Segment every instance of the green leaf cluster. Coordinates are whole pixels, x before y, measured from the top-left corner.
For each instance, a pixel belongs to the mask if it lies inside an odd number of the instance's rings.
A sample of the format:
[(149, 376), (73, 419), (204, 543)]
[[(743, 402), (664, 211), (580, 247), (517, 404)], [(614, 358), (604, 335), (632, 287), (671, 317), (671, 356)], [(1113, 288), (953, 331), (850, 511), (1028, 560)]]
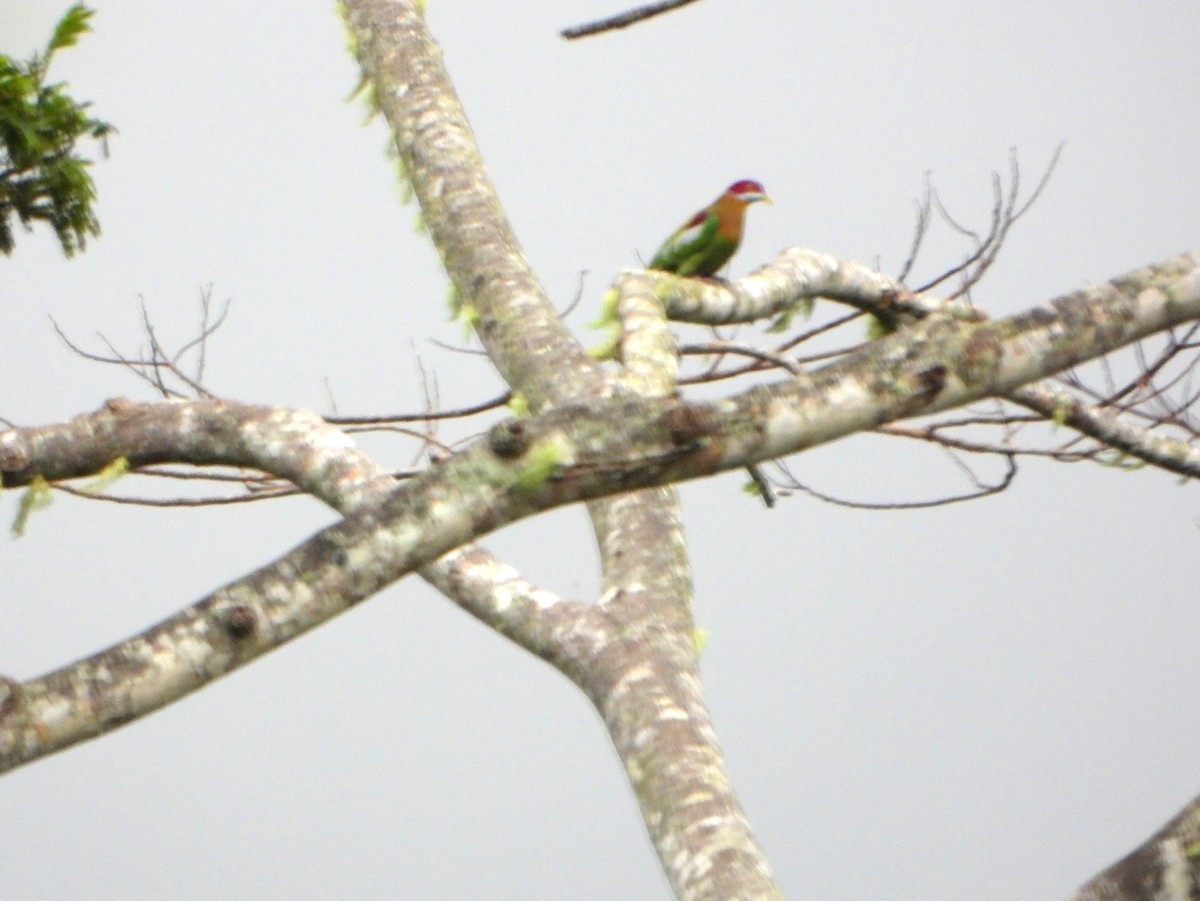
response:
[(99, 235), (100, 227), (92, 209), (96, 190), (87, 169), (91, 162), (78, 155), (75, 143), (86, 136), (100, 141), (106, 153), (106, 138), (116, 130), (108, 123), (89, 116), (89, 103), (78, 103), (66, 93), (67, 84), (45, 82), (55, 52), (75, 45), (82, 34), (90, 31), (91, 10), (79, 3), (69, 9), (58, 23), (44, 51), (23, 62), (0, 54), (0, 253), (10, 255), (14, 247), (13, 219), (29, 230), (34, 222), (45, 222), (53, 228), (67, 257), (85, 246), (87, 238)]

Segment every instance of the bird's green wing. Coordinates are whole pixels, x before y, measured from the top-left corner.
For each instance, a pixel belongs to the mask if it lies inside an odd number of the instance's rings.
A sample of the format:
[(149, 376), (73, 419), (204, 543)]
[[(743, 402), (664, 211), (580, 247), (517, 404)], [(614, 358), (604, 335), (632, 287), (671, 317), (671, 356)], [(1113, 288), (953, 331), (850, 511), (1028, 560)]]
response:
[(688, 261), (699, 254), (703, 254), (713, 241), (717, 234), (718, 218), (715, 213), (707, 209), (699, 212), (689, 221), (664, 242), (655, 255), (648, 268), (662, 271), (679, 272), (681, 267), (687, 268)]

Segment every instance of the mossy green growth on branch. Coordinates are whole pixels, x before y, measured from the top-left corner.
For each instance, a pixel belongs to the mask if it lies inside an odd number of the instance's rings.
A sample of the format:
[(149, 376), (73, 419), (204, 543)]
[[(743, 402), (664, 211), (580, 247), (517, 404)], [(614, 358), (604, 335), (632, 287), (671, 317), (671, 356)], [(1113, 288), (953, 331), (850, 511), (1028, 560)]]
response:
[(532, 491), (539, 488), (558, 470), (559, 466), (569, 459), (569, 450), (562, 439), (556, 436), (541, 439), (534, 443), (521, 457), (522, 469), (516, 478), (516, 485), (523, 490)]
[(23, 537), (29, 517), (36, 510), (44, 509), (49, 506), (52, 500), (52, 494), (50, 485), (42, 476), (38, 475), (31, 482), (22, 495), (19, 502), (17, 514), (12, 525), (11, 530), (14, 537)]
[(1067, 418), (1071, 411), (1070, 402), (1064, 398), (1058, 398), (1051, 413), (1051, 421), (1057, 426), (1065, 426)]
[[(360, 97), (366, 110), (362, 125), (368, 125), (383, 113), (382, 112), (374, 82), (362, 66), (357, 38), (349, 24), (347, 8), (343, 2), (337, 2), (336, 7), (342, 22), (347, 51), (360, 67), (360, 76), (355, 86), (345, 100), (351, 102)], [(415, 193), (405, 163), (395, 144), (394, 138), (389, 134), (385, 148), (385, 155), (394, 167), (400, 189), (400, 198), (402, 203), (407, 204), (413, 200)], [(424, 13), (423, 4), (417, 4), (420, 11)]]
[(109, 464), (92, 479), (80, 487), (79, 492), (95, 495), (101, 494), (130, 471), (129, 460), (122, 455)]
[(766, 501), (767, 497), (763, 484), (751, 478), (741, 486), (741, 491), (746, 494)]
[(620, 297), (619, 292), (615, 289), (610, 289), (603, 296), (599, 313), (596, 319), (586, 325), (593, 329), (604, 330), (606, 334), (601, 344), (588, 349), (588, 354), (593, 358), (599, 360), (608, 360), (614, 357), (619, 339), (621, 326), (618, 314), (618, 308)]
[(463, 340), (468, 341), (475, 337), (481, 320), (478, 310), (473, 304), (463, 301), (462, 296), (454, 282), (450, 281), (447, 285), (447, 293), (446, 300), (451, 322), (457, 320), (463, 325)]
[(891, 327), (880, 318), (874, 315), (869, 314), (866, 321), (865, 336), (868, 340), (877, 340), (894, 332), (895, 328)]
[(1149, 465), (1147, 461), (1132, 457), (1127, 451), (1113, 449), (1108, 452), (1099, 454), (1095, 458), (1098, 463), (1103, 466), (1128, 471), (1134, 471), (1139, 470)]
[(528, 419), (531, 414), (528, 399), (521, 392), (512, 392), (506, 405), (511, 415), (517, 419)]
[(765, 330), (767, 333), (776, 334), (785, 332), (791, 325), (793, 318), (798, 315), (806, 319), (810, 318), (814, 305), (814, 298), (806, 297), (798, 300), (773, 318)]
[(87, 238), (98, 236), (101, 228), (92, 208), (97, 194), (88, 170), (91, 163), (77, 153), (76, 143), (86, 136), (101, 142), (101, 151), (107, 155), (107, 137), (115, 132), (113, 125), (88, 115), (89, 103), (79, 103), (66, 93), (66, 83), (46, 84), (48, 70), (55, 53), (75, 45), (82, 34), (90, 31), (91, 10), (77, 3), (61, 17), (44, 51), (23, 62), (0, 54), (0, 253), (11, 254), (14, 248), (13, 217), (28, 231), (36, 221), (48, 223), (54, 231), (67, 257), (85, 247)]

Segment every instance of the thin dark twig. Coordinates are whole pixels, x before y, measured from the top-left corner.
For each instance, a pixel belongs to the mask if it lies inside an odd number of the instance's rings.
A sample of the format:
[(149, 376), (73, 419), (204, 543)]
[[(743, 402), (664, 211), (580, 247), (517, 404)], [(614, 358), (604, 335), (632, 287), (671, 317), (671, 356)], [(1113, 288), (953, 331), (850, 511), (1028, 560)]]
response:
[[(710, 383), (762, 372), (767, 368), (761, 361), (725, 370), (718, 370), (726, 349), (717, 352), (712, 362), (701, 374), (681, 378), (679, 384), (690, 385)], [(865, 315), (862, 311), (856, 311), (813, 329), (782, 343), (767, 353), (772, 355), (771, 365), (776, 365), (775, 357), (781, 356), (784, 352), (823, 333), (829, 332)], [(862, 344), (800, 358), (795, 358), (793, 362), (797, 365), (835, 357), (855, 349)]]
[(790, 359), (776, 354), (746, 345), (742, 345), (727, 341), (721, 341), (698, 344), (681, 345), (679, 349), (679, 353), (690, 355), (727, 354), (746, 356), (784, 369), (794, 375), (801, 375), (803, 370)]
[(579, 279), (576, 292), (574, 297), (567, 307), (561, 311), (558, 315), (560, 319), (564, 319), (572, 313), (579, 305), (584, 295), (585, 286), (588, 270), (580, 270)]
[(772, 485), (768, 479), (757, 465), (751, 465), (746, 467), (746, 471), (757, 489), (766, 507), (770, 509), (775, 507), (776, 503), (776, 499)]
[(201, 291), (201, 314), (200, 329), (196, 337), (187, 342), (180, 347), (172, 359), (172, 363), (177, 364), (187, 352), (194, 348), (198, 348), (198, 357), (196, 374), (194, 378), (198, 382), (202, 382), (206, 363), (207, 341), (224, 323), (230, 308), (231, 302), (227, 299), (218, 317), (210, 323), (211, 303), (211, 286)]
[(885, 503), (859, 502), (844, 499), (825, 494), (801, 483), (793, 478), (788, 488), (801, 491), (819, 500), (836, 505), (856, 509), (883, 510), (902, 510), (925, 509), (973, 500), (1002, 492), (1010, 486), (1017, 473), (1016, 452), (1004, 453), (1006, 460), (1006, 472), (1002, 479), (994, 485), (986, 485), (973, 478), (979, 488), (975, 491), (959, 495), (924, 501)]
[[(923, 429), (912, 429), (894, 424), (889, 424), (875, 429), (879, 434), (916, 440), (939, 445), (943, 448), (964, 452), (985, 455), (1016, 453), (1007, 447), (989, 442), (972, 441), (944, 435), (935, 427)], [(960, 460), (953, 458), (957, 465), (962, 465)], [(1024, 449), (1020, 453), (1027, 453)]]
[(196, 381), (202, 383), (207, 360), (207, 339), (224, 320), (229, 308), (228, 299), (214, 327), (209, 329), (209, 318), (211, 307), (212, 288), (211, 283), (206, 289), (201, 289), (200, 300), (201, 311), (199, 327), (199, 334), (190, 342), (186, 342), (177, 352), (174, 362), (178, 362), (191, 347), (197, 347)]
[(950, 214), (943, 204), (935, 188), (932, 197), (940, 218), (954, 230), (966, 237), (976, 244), (977, 249), (959, 264), (945, 271), (926, 283), (915, 289), (913, 293), (919, 294), (927, 292), (947, 280), (967, 270), (982, 257), (985, 245), (981, 242), (977, 233), (958, 223)]
[(126, 359), (107, 337), (99, 332), (97, 336), (113, 355), (116, 363), (123, 365), (153, 388), (169, 398), (184, 398), (183, 394), (168, 388), (162, 381), (157, 370), (158, 363), (152, 356), (149, 360), (140, 358)]
[(970, 289), (979, 282), (998, 256), (1013, 221), (1013, 210), (1019, 195), (1020, 173), (1014, 150), (1010, 154), (1010, 182), (1008, 195), (1004, 196), (1002, 181), (998, 173), (993, 173), (993, 188), (996, 205), (993, 211), (992, 226), (984, 243), (981, 247), (977, 265), (972, 269), (963, 273), (962, 282), (958, 290), (948, 295), (947, 300), (953, 300), (960, 297), (969, 296)]
[[(959, 265), (950, 269), (934, 280), (918, 289), (915, 293), (922, 293), (958, 274), (963, 274), (965, 282), (972, 266), (985, 259), (988, 250), (994, 242), (1001, 228), (1004, 209), (1004, 196), (999, 175), (993, 172), (992, 177), (993, 205), (988, 233), (981, 239), (977, 233), (963, 226), (953, 219), (935, 191), (934, 197), (940, 214), (949, 225), (976, 244), (976, 251), (970, 255)], [(961, 290), (947, 299), (961, 296)]]
[(660, 0), (660, 2), (653, 3), (603, 19), (564, 29), (560, 34), (566, 39), (573, 40), (609, 31), (622, 29), (637, 23), (666, 13), (698, 1), (696, 0)]
[(173, 375), (191, 389), (197, 397), (212, 398), (213, 394), (197, 381), (183, 371), (167, 353), (158, 339), (150, 318), (148, 310), (143, 299), (141, 305), (144, 329), (151, 342), (153, 357), (156, 361), (155, 366), (156, 377), (161, 388), (165, 393), (167, 389), (161, 375), (161, 370), (165, 370)]
[(441, 420), (463, 418), (503, 407), (511, 400), (511, 391), (500, 396), (476, 405), (445, 411), (429, 411), (417, 414), (402, 414), (368, 417), (323, 417), (327, 423), (335, 425), (351, 425), (358, 426), (378, 424), (383, 425), (405, 422), (423, 422), (431, 420)]
[[(1114, 404), (1118, 399), (1116, 385), (1109, 358), (1107, 355), (1100, 358), (1098, 362), (1103, 373), (1104, 379), (1105, 389)], [(1072, 377), (1076, 377), (1075, 371), (1071, 372)]]
[[(1140, 389), (1145, 389), (1153, 379), (1180, 349), (1171, 332), (1171, 339), (1153, 363), (1148, 363), (1144, 354), (1144, 342), (1137, 342), (1134, 349), (1138, 363), (1138, 376), (1119, 390), (1113, 390), (1106, 399), (1105, 404), (1113, 404)], [(1185, 340), (1191, 338), (1197, 330), (1197, 325), (1193, 324), (1186, 333)], [(1100, 362), (1107, 368), (1107, 357), (1103, 357)], [(1110, 391), (1112, 382), (1110, 374), (1109, 381)]]
[(153, 383), (164, 396), (168, 396), (168, 389), (163, 379), (161, 368), (165, 355), (162, 350), (150, 320), (144, 297), (140, 297), (139, 304), (142, 320), (143, 328), (150, 342), (151, 357), (150, 371), (153, 376)]
[(323, 377), (323, 385), (328, 399), (329, 407), (336, 415), (338, 411), (338, 407), (335, 395), (332, 388), (331, 382), (328, 376)]
[[(1019, 217), (1019, 213), (1014, 212), (1020, 189), (1020, 171), (1015, 148), (1010, 151), (1010, 187), (1007, 199), (1003, 202), (1002, 211), (993, 221), (993, 229), (985, 245), (985, 252), (982, 256), (978, 265), (969, 273), (964, 274), (963, 283), (958, 291), (949, 295), (948, 300), (968, 295), (971, 288), (980, 281), (997, 258), (1005, 242), (1009, 230)], [(995, 190), (1000, 197), (1000, 180), (998, 175), (994, 175)]]
[[(114, 350), (114, 357), (105, 357), (85, 350), (73, 342), (57, 322), (53, 316), (48, 316), (54, 331), (71, 351), (90, 361), (108, 364), (117, 364), (129, 367), (132, 363)], [(103, 339), (102, 335), (98, 336)]]
[(242, 473), (211, 471), (206, 467), (203, 471), (198, 470), (184, 471), (157, 466), (138, 467), (133, 472), (139, 475), (185, 481), (206, 481), (245, 484), (265, 484), (279, 482), (276, 478), (263, 473), (253, 472)]
[(802, 343), (820, 335), (834, 330), (866, 315), (865, 311), (857, 310), (856, 311), (835, 319), (828, 323), (810, 329), (795, 338), (791, 339), (777, 347), (775, 352), (780, 353), (791, 349)]
[(931, 197), (932, 187), (930, 174), (927, 170), (924, 178), (925, 186), (924, 197), (919, 201), (915, 201), (917, 216), (912, 244), (908, 256), (895, 280), (902, 285), (913, 269), (924, 240), (928, 233), (931, 215)]
[[(140, 299), (140, 313), (143, 330), (150, 344), (149, 355), (130, 357), (118, 350), (103, 333), (97, 333), (97, 337), (109, 352), (109, 356), (86, 351), (69, 338), (54, 318), (50, 317), (52, 328), (69, 349), (83, 358), (95, 362), (122, 366), (149, 385), (165, 398), (182, 398), (188, 395), (171, 387), (164, 376), (173, 375), (197, 397), (214, 397), (201, 383), (204, 369), (207, 340), (223, 323), (229, 308), (228, 301), (215, 322), (211, 317), (211, 290), (206, 290), (201, 293), (201, 320), (199, 334), (187, 342), (172, 355), (168, 354), (159, 340), (144, 299)], [(181, 361), (188, 352), (199, 348), (199, 360), (196, 377), (190, 376), (181, 368)]]
[(841, 357), (854, 352), (865, 346), (868, 342), (861, 342), (857, 344), (795, 358), (798, 364), (807, 364)]
[(993, 206), (990, 228), (984, 237), (960, 223), (951, 215), (934, 188), (931, 193), (932, 202), (942, 220), (954, 230), (966, 237), (975, 245), (975, 251), (958, 265), (944, 272), (924, 286), (916, 289), (917, 293), (927, 291), (957, 275), (962, 275), (962, 282), (958, 290), (945, 299), (952, 300), (961, 297), (969, 297), (971, 288), (978, 283), (995, 262), (1013, 225), (1026, 213), (1041, 196), (1058, 164), (1064, 145), (1059, 144), (1028, 199), (1019, 205), (1021, 184), (1020, 171), (1016, 149), (1010, 150), (1009, 186), (1006, 193), (1003, 189), (1002, 181), (997, 173), (992, 174)]
[(418, 458), (425, 448), (434, 448), (446, 454), (452, 453), (460, 441), (448, 444), (437, 439), (432, 431), (423, 431), (387, 424), (372, 424), (374, 425), (346, 426), (344, 430), (347, 434), (367, 434), (392, 433), (415, 439), (421, 443), (422, 449), (414, 456)]
[[(985, 414), (942, 420), (931, 424), (921, 431), (937, 432), (949, 428), (961, 428), (978, 425), (989, 426), (1032, 423), (1045, 421), (1043, 417), (1027, 414), (1005, 413), (1001, 415)], [(881, 426), (880, 429), (891, 429), (896, 423), (886, 426)]]
[(434, 338), (429, 338), (430, 342), (440, 348), (452, 352), (470, 355), (486, 356), (486, 351), (476, 348), (470, 348), (452, 345)]
[[(440, 407), (440, 392), (435, 372), (431, 378), (426, 369), (420, 356), (416, 354), (416, 362), (420, 377), (425, 408), (428, 413)], [(437, 440), (438, 419), (425, 419), (424, 424), (424, 430), (420, 435), (423, 442), (412, 459), (414, 464), (419, 460), (421, 454), (427, 453), (431, 461), (435, 455), (432, 450), (435, 446), (442, 452), (446, 452), (446, 446)]]
[(85, 491), (60, 483), (52, 483), (52, 487), (65, 493), (88, 500), (95, 500), (128, 505), (158, 507), (182, 507), (186, 508), (238, 504), (289, 496), (298, 495), (304, 492), (290, 485), (282, 485), (276, 489), (263, 490), (257, 493), (235, 496), (216, 496), (197, 498), (174, 498), (164, 499), (142, 498)]
[(1058, 164), (1066, 142), (1063, 141), (1056, 147), (1048, 164), (1037, 184), (1027, 200), (1013, 215), (1014, 222), (1023, 216), (1041, 196)]

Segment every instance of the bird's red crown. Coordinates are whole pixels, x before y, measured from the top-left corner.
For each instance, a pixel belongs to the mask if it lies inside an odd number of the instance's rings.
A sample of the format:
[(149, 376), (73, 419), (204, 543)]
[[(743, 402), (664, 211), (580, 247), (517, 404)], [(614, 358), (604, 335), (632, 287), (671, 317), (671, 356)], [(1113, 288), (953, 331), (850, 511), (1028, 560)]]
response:
[(731, 185), (727, 190), (726, 194), (731, 194), (736, 196), (745, 203), (766, 199), (767, 195), (765, 189), (761, 183), (753, 180), (740, 180)]

